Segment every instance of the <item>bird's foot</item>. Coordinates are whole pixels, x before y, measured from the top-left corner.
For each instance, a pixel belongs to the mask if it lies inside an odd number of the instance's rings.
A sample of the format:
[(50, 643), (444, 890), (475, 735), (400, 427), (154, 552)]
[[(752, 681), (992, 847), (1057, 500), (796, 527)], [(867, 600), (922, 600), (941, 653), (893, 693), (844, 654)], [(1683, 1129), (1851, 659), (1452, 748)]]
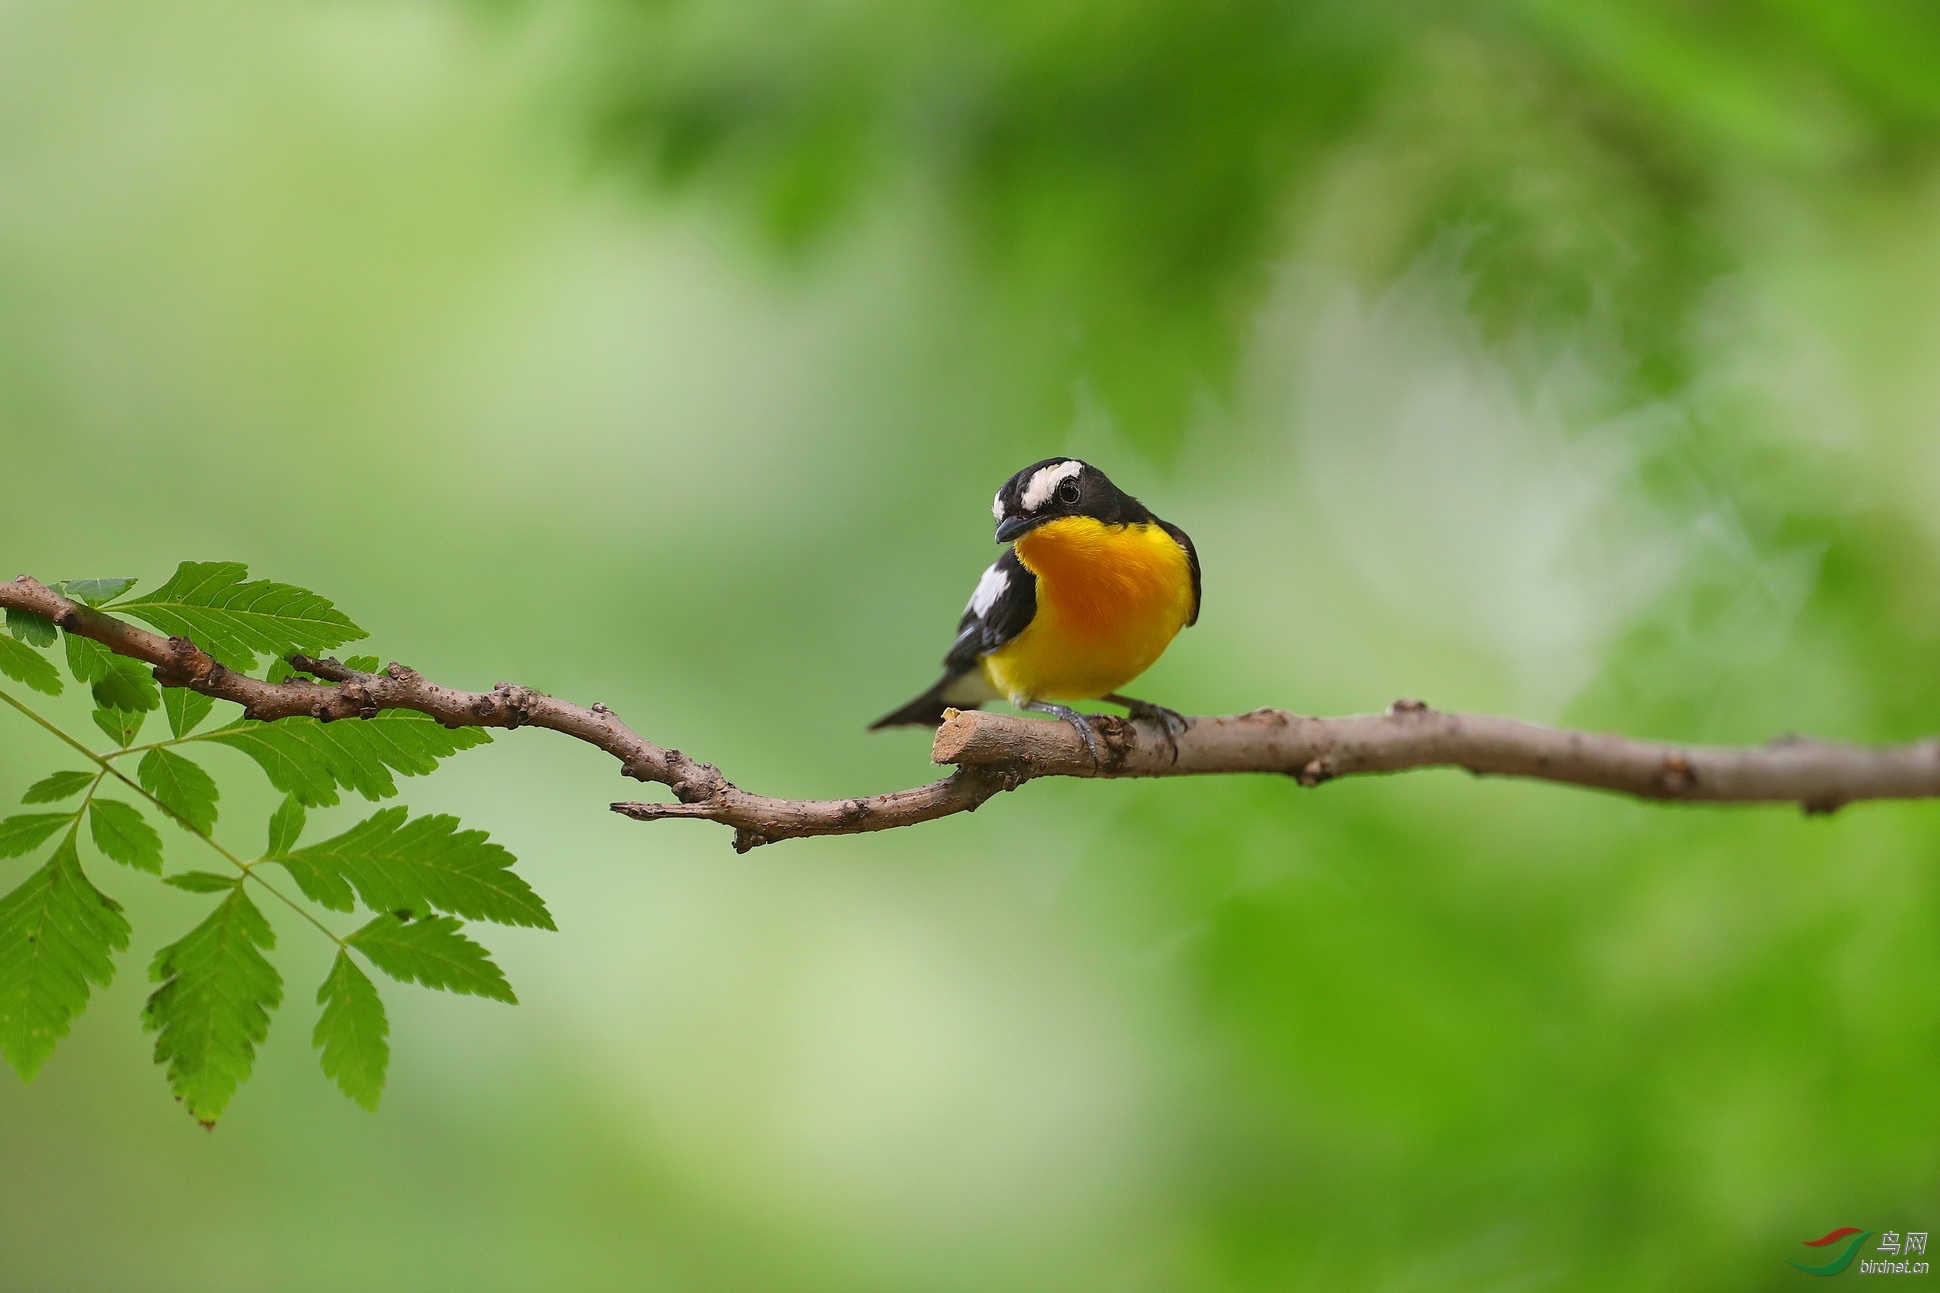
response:
[(1173, 762), (1177, 763), (1179, 738), (1185, 734), (1189, 725), (1185, 717), (1177, 711), (1163, 706), (1114, 693), (1100, 698), (1108, 702), (1124, 706), (1134, 722), (1149, 721), (1157, 725), (1171, 753)]
[(1019, 702), (1019, 708), (1055, 717), (1067, 723), (1075, 729), (1095, 765), (1102, 767), (1103, 761), (1096, 731), (1084, 715), (1067, 706), (1043, 701), (1028, 700)]

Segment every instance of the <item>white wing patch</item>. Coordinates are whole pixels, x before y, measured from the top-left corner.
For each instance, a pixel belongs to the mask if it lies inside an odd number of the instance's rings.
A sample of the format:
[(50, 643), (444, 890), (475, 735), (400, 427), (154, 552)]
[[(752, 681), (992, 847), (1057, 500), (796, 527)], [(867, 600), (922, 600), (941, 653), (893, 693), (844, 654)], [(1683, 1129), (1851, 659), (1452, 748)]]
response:
[(1083, 464), (1075, 460), (1068, 460), (1041, 468), (1033, 475), (1020, 500), (1025, 512), (1035, 512), (1049, 501), (1057, 487), (1062, 481), (1078, 476), (1083, 468)]
[(987, 614), (990, 609), (1009, 587), (1009, 576), (996, 564), (992, 564), (982, 575), (968, 604), (968, 610), (981, 618)]

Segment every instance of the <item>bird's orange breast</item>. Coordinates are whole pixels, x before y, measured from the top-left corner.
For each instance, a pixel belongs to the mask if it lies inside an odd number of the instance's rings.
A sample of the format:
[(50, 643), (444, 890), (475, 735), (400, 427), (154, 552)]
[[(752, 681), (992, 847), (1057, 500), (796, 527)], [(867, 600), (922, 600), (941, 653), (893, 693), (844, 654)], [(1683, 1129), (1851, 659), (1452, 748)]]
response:
[(1020, 560), (1037, 578), (1037, 610), (1031, 622), (1017, 637), (983, 659), (986, 676), (1001, 693), (1012, 699), (1094, 699), (1124, 687), (1154, 663), (1191, 616), (1193, 597), (1190, 567), (1184, 548), (1159, 526), (1147, 523), (1113, 526), (1078, 516), (1049, 522), (1020, 537), (1014, 547)]

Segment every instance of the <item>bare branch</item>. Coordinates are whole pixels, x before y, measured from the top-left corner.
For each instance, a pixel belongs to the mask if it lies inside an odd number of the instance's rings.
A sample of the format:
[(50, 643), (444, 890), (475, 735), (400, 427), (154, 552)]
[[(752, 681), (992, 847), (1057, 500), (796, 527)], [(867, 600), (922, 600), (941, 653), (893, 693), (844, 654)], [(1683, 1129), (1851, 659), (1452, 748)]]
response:
[(413, 709), (450, 727), (547, 728), (593, 745), (617, 759), (625, 776), (670, 787), (676, 803), (614, 802), (612, 810), (641, 821), (694, 818), (731, 826), (737, 851), (784, 839), (893, 829), (976, 809), (993, 795), (1038, 776), (1131, 777), (1253, 772), (1288, 775), (1307, 787), (1347, 775), (1443, 767), (1592, 787), (1650, 799), (1695, 802), (1791, 802), (1821, 813), (1858, 800), (1940, 797), (1940, 740), (1887, 747), (1864, 747), (1785, 738), (1761, 747), (1686, 746), (1555, 729), (1497, 717), (1432, 711), (1418, 701), (1397, 701), (1386, 714), (1319, 719), (1266, 708), (1242, 715), (1191, 719), (1175, 745), (1155, 726), (1109, 716), (1093, 717), (1106, 757), (1096, 766), (1069, 725), (975, 712), (952, 712), (936, 733), (932, 759), (957, 769), (943, 780), (890, 794), (822, 802), (780, 799), (743, 792), (712, 766), (639, 737), (605, 706), (580, 707), (510, 682), (476, 693), (435, 684), (396, 662), (377, 674), (350, 669), (333, 659), (290, 658), (295, 668), (325, 680), (270, 682), (231, 671), (185, 638), (167, 637), (81, 605), (24, 576), (0, 587), (0, 606), (35, 612), (122, 655), (149, 663), (162, 686), (184, 687), (243, 706), (244, 717), (264, 722), (303, 715), (323, 720), (370, 718), (387, 709)]
[(1384, 714), (1319, 719), (1266, 708), (1242, 715), (1192, 719), (1174, 754), (1157, 732), (1115, 717), (1093, 719), (1104, 746), (1104, 765), (1096, 768), (1070, 726), (971, 711), (949, 715), (937, 734), (933, 758), (962, 767), (1024, 768), (1033, 776), (1160, 776), (1248, 772), (1285, 774), (1310, 787), (1341, 776), (1441, 767), (1572, 784), (1657, 800), (1689, 802), (1792, 802), (1812, 812), (1829, 812), (1856, 800), (1940, 797), (1940, 740), (1885, 747), (1854, 746), (1784, 737), (1758, 747), (1715, 747), (1641, 741), (1610, 734), (1562, 730), (1500, 717), (1435, 711), (1418, 701), (1400, 700)]

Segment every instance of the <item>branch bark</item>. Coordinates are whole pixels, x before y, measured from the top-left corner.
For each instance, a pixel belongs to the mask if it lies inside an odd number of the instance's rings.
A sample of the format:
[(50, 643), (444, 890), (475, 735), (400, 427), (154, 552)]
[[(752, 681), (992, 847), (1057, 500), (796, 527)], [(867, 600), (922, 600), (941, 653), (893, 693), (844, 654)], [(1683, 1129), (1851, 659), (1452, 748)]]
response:
[(1860, 800), (1940, 797), (1940, 740), (1872, 748), (1784, 737), (1760, 747), (1691, 746), (1551, 728), (1504, 718), (1435, 711), (1418, 701), (1398, 700), (1385, 714), (1320, 719), (1267, 708), (1233, 716), (1192, 718), (1174, 744), (1154, 725), (1094, 715), (1105, 757), (1096, 765), (1067, 724), (969, 711), (950, 713), (936, 734), (932, 758), (956, 771), (927, 785), (883, 795), (835, 800), (791, 800), (747, 793), (710, 765), (641, 738), (603, 704), (581, 707), (510, 682), (477, 693), (436, 684), (397, 662), (374, 674), (353, 670), (332, 659), (291, 656), (291, 666), (322, 680), (268, 682), (229, 669), (185, 638), (165, 636), (64, 597), (27, 576), (0, 586), (0, 606), (36, 613), (119, 654), (148, 663), (162, 687), (184, 687), (242, 706), (244, 718), (267, 722), (301, 715), (327, 721), (369, 718), (386, 709), (413, 709), (450, 727), (545, 728), (593, 745), (617, 759), (625, 776), (669, 787), (675, 802), (618, 802), (611, 809), (641, 822), (691, 817), (732, 827), (737, 852), (789, 838), (884, 831), (974, 810), (992, 796), (1040, 776), (1127, 777), (1258, 772), (1287, 775), (1309, 788), (1340, 776), (1447, 767), (1596, 788), (1654, 800), (1694, 802), (1790, 802), (1820, 813)]

